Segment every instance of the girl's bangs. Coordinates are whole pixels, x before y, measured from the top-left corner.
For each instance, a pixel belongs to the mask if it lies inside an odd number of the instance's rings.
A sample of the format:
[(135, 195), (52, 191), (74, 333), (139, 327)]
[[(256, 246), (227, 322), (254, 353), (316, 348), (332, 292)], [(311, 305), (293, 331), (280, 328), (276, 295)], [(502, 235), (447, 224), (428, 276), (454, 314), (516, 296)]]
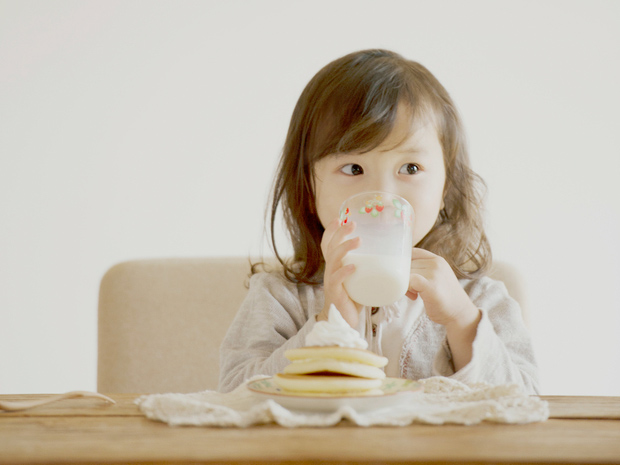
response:
[(437, 121), (437, 112), (434, 105), (427, 96), (412, 92), (405, 83), (387, 88), (375, 88), (370, 92), (356, 92), (352, 95), (345, 91), (328, 97), (316, 111), (314, 120), (311, 124), (309, 137), (310, 147), (310, 158), (314, 161), (333, 154), (350, 153), (365, 153), (379, 146), (392, 132), (399, 107), (403, 104), (408, 110), (412, 131), (418, 126), (418, 121)]

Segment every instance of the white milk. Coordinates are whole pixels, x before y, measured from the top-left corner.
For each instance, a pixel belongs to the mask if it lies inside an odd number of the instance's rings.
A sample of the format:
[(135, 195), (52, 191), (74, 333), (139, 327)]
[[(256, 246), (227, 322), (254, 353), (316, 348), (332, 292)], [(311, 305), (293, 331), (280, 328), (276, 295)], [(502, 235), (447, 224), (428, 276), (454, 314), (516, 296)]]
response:
[(343, 265), (354, 264), (357, 270), (344, 282), (344, 286), (351, 299), (358, 303), (366, 306), (377, 307), (391, 304), (399, 300), (404, 296), (408, 289), (411, 265), (410, 257), (390, 255), (362, 254), (348, 253), (343, 260)]

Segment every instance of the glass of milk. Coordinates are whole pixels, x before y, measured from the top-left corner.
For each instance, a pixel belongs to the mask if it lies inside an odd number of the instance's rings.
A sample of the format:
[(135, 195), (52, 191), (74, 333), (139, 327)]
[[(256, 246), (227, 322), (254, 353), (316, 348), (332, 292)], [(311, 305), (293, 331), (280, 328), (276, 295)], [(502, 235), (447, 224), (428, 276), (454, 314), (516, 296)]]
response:
[(357, 224), (355, 230), (347, 239), (359, 236), (362, 238), (360, 247), (349, 252), (343, 259), (343, 265), (354, 264), (356, 268), (355, 272), (345, 280), (344, 286), (351, 299), (362, 305), (373, 307), (385, 306), (400, 300), (408, 290), (411, 265), (412, 241), (412, 230), (414, 215), (411, 205), (402, 197), (384, 192), (365, 192), (351, 197), (342, 204), (340, 211), (341, 225), (353, 221)]

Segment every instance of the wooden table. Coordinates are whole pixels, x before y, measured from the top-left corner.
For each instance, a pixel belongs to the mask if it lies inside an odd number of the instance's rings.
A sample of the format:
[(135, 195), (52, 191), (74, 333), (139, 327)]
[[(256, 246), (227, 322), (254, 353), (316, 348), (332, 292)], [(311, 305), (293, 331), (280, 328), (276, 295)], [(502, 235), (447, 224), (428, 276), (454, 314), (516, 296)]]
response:
[[(161, 464), (182, 463), (273, 464), (296, 463), (443, 463), (455, 462), (488, 463), (620, 463), (620, 397), (542, 397), (550, 403), (551, 419), (545, 422), (525, 425), (505, 425), (484, 423), (476, 426), (433, 426), (416, 424), (406, 427), (358, 427), (346, 422), (330, 428), (287, 428), (271, 425), (243, 429), (231, 428), (173, 427), (145, 419), (133, 403), (136, 395), (112, 395), (118, 404), (110, 405), (94, 399), (73, 399), (23, 412), (0, 412), (0, 463), (144, 463)], [(21, 400), (42, 398), (46, 395), (1, 395), (0, 400)]]

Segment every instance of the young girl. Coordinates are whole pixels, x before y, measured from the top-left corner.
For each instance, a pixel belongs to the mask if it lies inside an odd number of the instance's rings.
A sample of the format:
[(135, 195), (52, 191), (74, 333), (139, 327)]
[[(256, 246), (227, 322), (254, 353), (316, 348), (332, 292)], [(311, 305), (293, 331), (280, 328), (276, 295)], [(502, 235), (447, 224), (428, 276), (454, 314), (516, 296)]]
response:
[[(518, 383), (531, 393), (537, 392), (537, 372), (531, 344), (518, 304), (508, 294), (504, 285), (483, 275), (491, 263), (491, 251), (482, 226), (480, 179), (471, 171), (460, 118), (447, 91), (424, 66), (386, 50), (368, 50), (347, 55), (325, 66), (307, 85), (295, 107), (275, 181), (271, 217), (272, 244), (284, 272), (253, 272), (248, 294), (222, 344), (220, 356), (220, 391), (229, 391), (256, 374), (273, 375), (282, 371), (289, 362), (284, 356), (285, 350), (305, 346), (305, 337), (317, 321), (326, 319), (330, 304), (334, 304), (347, 322), (365, 337), (371, 350), (388, 358), (387, 376), (419, 379), (437, 375), (446, 376), (465, 382)], [(409, 291), (399, 302), (380, 308), (364, 308), (350, 299), (342, 284), (354, 270), (354, 265), (343, 266), (342, 258), (359, 245), (359, 239), (345, 239), (355, 228), (354, 221), (341, 226), (338, 217), (340, 204), (351, 195), (367, 191), (383, 191), (397, 194), (410, 201), (415, 214)], [(277, 208), (281, 207), (294, 249), (293, 259), (286, 261), (279, 256), (273, 234)]]

